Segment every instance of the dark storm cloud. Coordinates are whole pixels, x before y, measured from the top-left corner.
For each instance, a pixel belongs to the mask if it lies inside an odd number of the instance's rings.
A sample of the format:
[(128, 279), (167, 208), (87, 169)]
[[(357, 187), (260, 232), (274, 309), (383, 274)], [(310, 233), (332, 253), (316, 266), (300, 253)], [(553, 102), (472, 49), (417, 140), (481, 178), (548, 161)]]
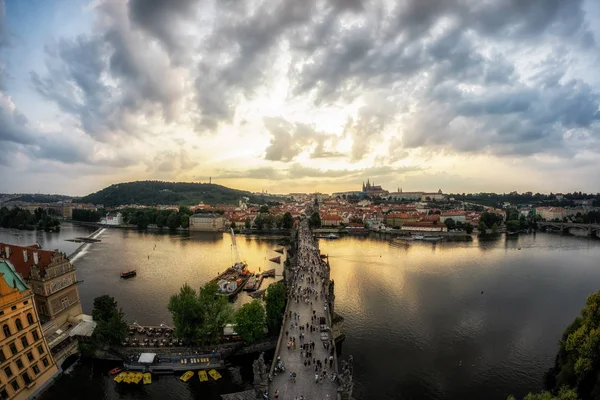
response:
[(194, 6), (201, 2), (198, 0), (131, 0), (128, 4), (128, 13), (131, 21), (158, 39), (173, 58), (177, 58), (185, 49), (188, 44), (184, 35), (178, 33), (176, 27), (181, 20), (192, 20), (197, 16)]
[[(364, 98), (368, 92), (383, 92), (384, 111), (372, 107), (373, 99), (349, 119), (342, 133), (353, 140), (350, 161), (363, 160), (383, 138), (387, 128), (398, 122), (403, 136), (392, 141), (388, 159), (393, 162), (405, 156), (407, 148), (450, 149), (461, 152), (487, 151), (499, 155), (527, 155), (543, 151), (568, 156), (586, 148), (598, 148), (598, 92), (593, 86), (565, 75), (574, 56), (557, 60), (550, 58), (527, 68), (534, 73), (525, 75), (517, 62), (544, 52), (598, 52), (597, 46), (589, 30), (582, 0), (498, 0), (483, 2), (468, 0), (407, 0), (387, 3), (355, 0), (261, 1), (131, 0), (127, 5), (109, 0), (99, 6), (100, 23), (96, 33), (48, 48), (48, 76), (32, 75), (34, 85), (41, 94), (57, 103), (63, 110), (77, 116), (85, 132), (101, 138), (135, 131), (131, 121), (143, 115), (159, 116), (167, 122), (175, 119), (177, 106), (186, 95), (182, 88), (193, 90), (186, 110), (196, 123), (197, 133), (212, 132), (221, 124), (234, 122), (237, 105), (243, 100), (252, 100), (271, 80), (278, 68), (289, 78), (289, 101), (309, 98), (317, 105), (347, 105)], [(313, 159), (340, 155), (325, 143), (336, 138), (301, 123), (280, 121), (267, 128), (273, 137), (264, 154), (267, 160), (290, 161), (310, 148)], [(195, 23), (201, 31), (192, 37), (188, 28)], [(185, 71), (186, 81), (177, 79), (177, 67)], [(165, 52), (157, 52), (156, 41)]]
[(103, 17), (103, 30), (98, 33), (80, 36), (74, 39), (64, 39), (56, 43), (46, 46), (46, 66), (49, 74), (42, 76), (32, 71), (31, 76), (34, 87), (44, 97), (54, 102), (64, 111), (75, 116), (85, 132), (101, 140), (106, 140), (112, 136), (120, 134), (136, 135), (136, 130), (131, 121), (141, 115), (153, 116), (157, 115), (167, 122), (171, 121), (177, 103), (181, 97), (179, 84), (165, 57), (147, 49), (142, 37), (131, 31), (123, 5), (114, 1), (107, 1), (100, 6), (98, 11)]

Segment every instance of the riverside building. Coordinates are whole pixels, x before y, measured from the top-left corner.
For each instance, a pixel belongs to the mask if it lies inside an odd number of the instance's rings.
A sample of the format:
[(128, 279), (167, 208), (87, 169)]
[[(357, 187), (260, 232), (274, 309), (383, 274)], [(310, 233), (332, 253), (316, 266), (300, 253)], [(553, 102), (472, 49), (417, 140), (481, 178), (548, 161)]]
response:
[(22, 399), (33, 398), (42, 392), (53, 380), (59, 371), (51, 354), (45, 338), (42, 334), (42, 329), (36, 309), (32, 291), (10, 262), (6, 260), (0, 260), (0, 323), (2, 330), (0, 337), (0, 399)]

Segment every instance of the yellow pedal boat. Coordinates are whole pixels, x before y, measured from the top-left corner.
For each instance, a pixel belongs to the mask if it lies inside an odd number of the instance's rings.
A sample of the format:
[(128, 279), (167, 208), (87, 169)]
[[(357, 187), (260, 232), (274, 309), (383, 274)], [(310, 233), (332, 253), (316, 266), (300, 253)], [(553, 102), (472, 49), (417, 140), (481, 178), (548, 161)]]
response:
[(116, 382), (119, 383), (121, 383), (122, 382), (127, 374), (126, 372), (122, 372), (118, 374), (112, 379)]
[(131, 377), (132, 373), (125, 372), (124, 375), (123, 382), (128, 384), (131, 383), (132, 383)]
[(131, 374), (134, 376), (131, 379), (132, 383), (138, 384), (143, 378), (143, 374), (139, 372)]
[(216, 381), (222, 377), (221, 374), (214, 369), (212, 369), (208, 371), (208, 374)]
[(152, 383), (151, 374), (152, 373), (147, 372), (143, 374), (143, 384), (145, 385), (150, 384)]
[(184, 373), (180, 378), (181, 381), (186, 382), (195, 374), (191, 371), (188, 371)]
[(205, 382), (209, 379), (208, 378), (206, 371), (202, 370), (200, 370), (201, 371), (198, 371), (199, 379), (201, 382)]

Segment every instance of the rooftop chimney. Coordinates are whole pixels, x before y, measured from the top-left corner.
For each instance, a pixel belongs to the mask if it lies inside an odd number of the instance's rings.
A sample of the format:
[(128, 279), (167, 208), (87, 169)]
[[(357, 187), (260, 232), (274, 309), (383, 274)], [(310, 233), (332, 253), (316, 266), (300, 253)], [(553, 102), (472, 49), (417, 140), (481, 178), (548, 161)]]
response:
[(23, 252), (24, 262), (27, 263), (28, 261), (28, 257), (27, 250), (24, 249)]
[(39, 258), (38, 253), (36, 250), (34, 253), (33, 251), (34, 265), (36, 265), (37, 266), (39, 262)]

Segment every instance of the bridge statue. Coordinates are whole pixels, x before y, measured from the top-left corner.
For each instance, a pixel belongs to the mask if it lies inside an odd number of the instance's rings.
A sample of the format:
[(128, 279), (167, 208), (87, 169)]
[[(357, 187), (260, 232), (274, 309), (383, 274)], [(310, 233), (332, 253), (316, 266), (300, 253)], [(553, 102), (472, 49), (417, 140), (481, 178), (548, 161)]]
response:
[(257, 399), (264, 399), (263, 395), (267, 392), (268, 388), (268, 371), (264, 361), (264, 352), (261, 352), (259, 358), (253, 362), (253, 374), (254, 378), (253, 385), (256, 391), (257, 395)]

